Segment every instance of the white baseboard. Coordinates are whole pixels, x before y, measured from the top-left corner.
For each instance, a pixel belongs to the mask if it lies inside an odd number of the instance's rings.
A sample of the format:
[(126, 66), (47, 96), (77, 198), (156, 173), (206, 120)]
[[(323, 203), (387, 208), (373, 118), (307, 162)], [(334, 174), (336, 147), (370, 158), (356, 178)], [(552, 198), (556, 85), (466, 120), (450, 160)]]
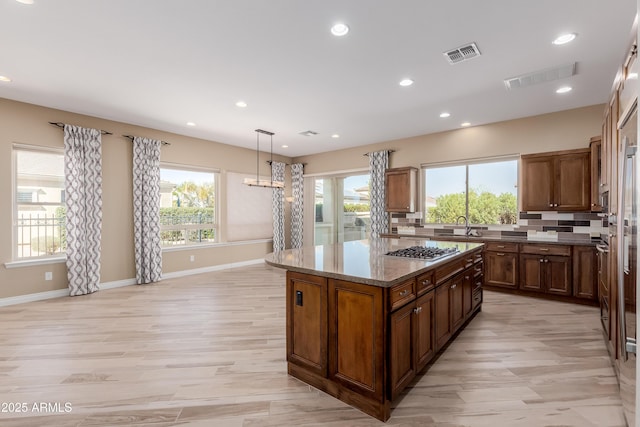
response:
[[(56, 298), (69, 296), (69, 289), (55, 290), (4, 298), (0, 298), (0, 307)], [(161, 279), (168, 279), (181, 277), (190, 275), (216, 271), (264, 263), (264, 258), (213, 266), (195, 269), (179, 271), (163, 274)], [(136, 278), (100, 283), (100, 290), (107, 290), (136, 284)]]
[(0, 306), (6, 306), (31, 302), (62, 297), (69, 296), (69, 289), (58, 289), (60, 290), (55, 290), (36, 293), (4, 298), (0, 298)]

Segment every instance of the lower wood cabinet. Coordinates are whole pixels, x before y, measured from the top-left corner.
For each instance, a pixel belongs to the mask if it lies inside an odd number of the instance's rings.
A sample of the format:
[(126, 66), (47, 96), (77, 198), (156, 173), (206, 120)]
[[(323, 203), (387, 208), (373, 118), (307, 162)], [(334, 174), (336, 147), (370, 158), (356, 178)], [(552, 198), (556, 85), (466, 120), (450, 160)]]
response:
[(390, 315), (390, 378), (391, 384), (390, 399), (394, 400), (411, 381), (417, 373), (431, 360), (435, 353), (434, 342), (432, 331), (433, 322), (434, 290), (418, 298), (414, 304), (409, 304)]
[(322, 277), (302, 274), (288, 271), (286, 288), (287, 318), (287, 359), (294, 362), (319, 375), (327, 376), (327, 295), (326, 291), (327, 279)]
[(435, 292), (431, 291), (416, 300), (416, 311), (415, 347), (416, 371), (418, 372), (422, 370), (435, 354), (435, 342), (433, 334), (434, 316), (434, 298)]
[(451, 326), (452, 332), (456, 332), (465, 321), (464, 304), (464, 273), (453, 278), (449, 289), (450, 293), (451, 311)]
[(436, 288), (435, 293), (435, 323), (434, 327), (435, 331), (435, 335), (436, 351), (440, 350), (450, 338), (452, 334), (451, 311), (451, 293), (450, 288), (452, 282), (448, 281)]
[(520, 288), (524, 290), (534, 291), (566, 296), (571, 296), (571, 258), (564, 256), (521, 254), (520, 259), (521, 279)]
[(513, 253), (504, 251), (485, 251), (485, 276), (486, 284), (505, 288), (518, 289), (518, 256), (517, 252)]
[(328, 331), (330, 344), (328, 350), (328, 379), (362, 395), (382, 402), (384, 396), (384, 377), (379, 373), (384, 371), (385, 339), (385, 323), (383, 298), (384, 288), (332, 279), (328, 279)]
[(573, 260), (573, 296), (579, 298), (597, 300), (598, 296), (598, 261), (596, 249), (590, 246), (574, 246), (572, 258)]

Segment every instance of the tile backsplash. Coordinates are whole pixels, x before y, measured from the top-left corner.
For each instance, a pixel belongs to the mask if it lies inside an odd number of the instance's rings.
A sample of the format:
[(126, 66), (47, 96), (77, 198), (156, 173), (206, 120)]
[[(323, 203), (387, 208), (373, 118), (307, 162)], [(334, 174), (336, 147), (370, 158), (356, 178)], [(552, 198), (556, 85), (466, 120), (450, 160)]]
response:
[[(599, 213), (578, 212), (574, 213), (550, 212), (520, 212), (518, 224), (505, 225), (471, 226), (471, 234), (492, 238), (509, 237), (517, 237), (529, 240), (554, 241), (571, 241), (582, 240), (587, 241), (600, 239), (601, 235), (608, 232), (606, 220)], [(414, 213), (391, 213), (391, 233), (403, 235), (430, 236), (453, 236), (466, 234), (464, 225), (423, 224), (423, 213), (418, 212)]]

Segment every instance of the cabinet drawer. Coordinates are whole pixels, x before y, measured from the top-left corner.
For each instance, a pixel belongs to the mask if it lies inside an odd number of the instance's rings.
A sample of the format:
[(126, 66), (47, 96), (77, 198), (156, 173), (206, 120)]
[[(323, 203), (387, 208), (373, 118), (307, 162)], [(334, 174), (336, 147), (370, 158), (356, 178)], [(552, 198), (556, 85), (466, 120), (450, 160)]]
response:
[(481, 287), (479, 287), (473, 291), (472, 308), (473, 309), (475, 309), (482, 301), (482, 291)]
[(476, 277), (483, 274), (483, 270), (484, 266), (482, 262), (481, 263), (475, 264), (473, 267), (473, 276)]
[(571, 246), (557, 245), (540, 245), (524, 244), (521, 248), (521, 253), (541, 255), (548, 255), (569, 256), (571, 253)]
[(410, 281), (404, 282), (394, 286), (390, 288), (389, 292), (390, 292), (389, 300), (390, 302), (390, 310), (394, 310), (415, 299), (416, 294), (414, 289), (415, 280), (411, 279)]
[(518, 252), (518, 243), (508, 242), (485, 242), (485, 250), (489, 251), (508, 252)]
[(420, 295), (429, 290), (434, 288), (435, 284), (434, 277), (434, 272), (429, 272), (416, 277), (416, 284), (417, 294)]
[(465, 265), (465, 260), (452, 262), (435, 270), (435, 278), (436, 284), (439, 284), (450, 278), (456, 274), (464, 269)]

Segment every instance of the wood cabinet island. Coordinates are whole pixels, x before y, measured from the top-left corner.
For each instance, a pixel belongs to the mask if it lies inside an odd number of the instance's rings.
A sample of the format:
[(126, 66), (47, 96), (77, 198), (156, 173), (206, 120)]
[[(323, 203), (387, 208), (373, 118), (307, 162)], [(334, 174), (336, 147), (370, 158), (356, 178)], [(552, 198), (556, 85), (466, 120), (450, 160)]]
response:
[[(286, 325), (288, 373), (382, 421), (386, 421), (390, 416), (391, 403), (411, 381), (481, 308), (484, 265), (481, 243), (453, 242), (382, 238), (287, 250), (269, 254), (264, 260), (269, 264), (286, 270)], [(388, 252), (411, 246), (427, 246), (437, 248), (456, 248), (457, 252), (432, 261), (388, 256)]]

